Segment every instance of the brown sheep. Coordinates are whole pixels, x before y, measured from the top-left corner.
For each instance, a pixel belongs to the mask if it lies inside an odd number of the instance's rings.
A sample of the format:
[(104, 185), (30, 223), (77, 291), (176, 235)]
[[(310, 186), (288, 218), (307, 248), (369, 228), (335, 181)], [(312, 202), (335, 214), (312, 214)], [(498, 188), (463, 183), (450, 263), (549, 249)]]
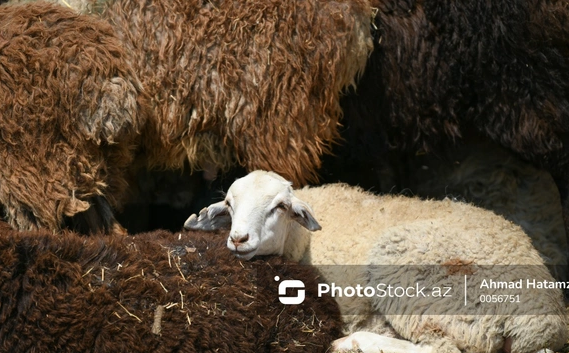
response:
[(126, 172), (147, 169), (179, 169), (189, 161), (189, 170), (204, 169), (209, 172), (239, 164), (248, 169), (271, 168), (301, 185), (315, 179), (321, 157), (338, 137), (337, 128), (341, 112), (339, 101), (342, 90), (353, 84), (364, 66), (371, 46), (371, 9), (365, 0), (343, 2), (326, 0), (231, 3), (220, 5), (213, 2), (160, 0), (148, 5), (134, 0), (119, 0), (110, 3), (100, 16), (109, 24), (48, 4), (4, 5), (0, 18), (3, 24), (0, 80), (2, 99), (0, 122), (3, 126), (0, 153), (7, 158), (0, 167), (0, 203), (5, 206), (6, 220), (17, 229), (47, 228), (54, 231), (70, 226), (83, 233), (108, 232), (116, 225), (113, 214), (125, 203), (125, 193), (134, 189), (125, 182)]
[(93, 17), (80, 15), (69, 9), (53, 4), (40, 2), (20, 5), (4, 5), (0, 8), (0, 202), (4, 207), (6, 220), (16, 229), (30, 229), (47, 228), (55, 232), (67, 225), (86, 232), (109, 231), (116, 226), (111, 210), (122, 202), (126, 190), (125, 172), (133, 161), (136, 142), (145, 120), (144, 110), (147, 105), (140, 82), (130, 65), (123, 45), (115, 36), (109, 24)]
[[(340, 159), (324, 163), (328, 174), (334, 174), (333, 169), (354, 171), (359, 168), (357, 185), (379, 185), (367, 182), (391, 155), (388, 151), (397, 150), (403, 152), (393, 158), (401, 160), (407, 155), (426, 153), (442, 154), (465, 142), (473, 135), (479, 135), (498, 144), (552, 174), (560, 191), (567, 231), (569, 227), (569, 9), (566, 0), (443, 1), (435, 0), (372, 0), (371, 4), (378, 9), (375, 19), (374, 50), (355, 93), (346, 96), (342, 102), (345, 128), (341, 133), (346, 142), (345, 148), (334, 151)], [(325, 181), (347, 180), (328, 176)]]
[(365, 0), (342, 1), (326, 0), (295, 1), (291, 0), (263, 1), (189, 1), (157, 0), (143, 2), (132, 0), (116, 0), (100, 15), (111, 23), (123, 42), (126, 49), (134, 54), (134, 66), (150, 96), (153, 115), (144, 129), (143, 159), (149, 167), (180, 168), (188, 158), (191, 168), (224, 169), (237, 163), (249, 170), (261, 168), (274, 170), (300, 185), (315, 180), (321, 157), (338, 137), (337, 128), (341, 112), (339, 102), (341, 91), (354, 83), (357, 74), (363, 70), (371, 45), (371, 8)]
[[(128, 236), (103, 236), (81, 237), (67, 231), (57, 236), (47, 231), (16, 232), (4, 224), (0, 224), (0, 350), (7, 352), (200, 352), (304, 352), (325, 352), (333, 339), (340, 335), (341, 323), (338, 306), (331, 297), (316, 297), (318, 274), (311, 266), (299, 266), (276, 257), (254, 262), (239, 262), (225, 247), (225, 237), (197, 232), (172, 233), (164, 231)], [(275, 275), (283, 279), (303, 280), (306, 285), (306, 300), (298, 305), (280, 304)]]

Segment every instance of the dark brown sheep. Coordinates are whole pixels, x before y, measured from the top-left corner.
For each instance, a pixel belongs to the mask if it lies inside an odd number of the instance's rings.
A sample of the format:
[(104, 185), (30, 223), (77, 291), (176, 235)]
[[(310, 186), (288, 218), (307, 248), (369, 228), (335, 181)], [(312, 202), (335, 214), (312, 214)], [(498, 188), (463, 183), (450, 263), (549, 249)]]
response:
[(274, 170), (299, 185), (315, 179), (321, 157), (338, 137), (337, 129), (341, 111), (339, 103), (341, 91), (354, 83), (356, 76), (364, 67), (371, 45), (370, 25), (371, 9), (366, 1), (307, 0), (243, 1), (154, 0), (149, 2), (134, 0), (115, 0), (101, 15), (112, 24), (127, 49), (135, 55), (134, 66), (152, 100), (153, 117), (144, 129), (144, 161), (151, 167), (178, 168), (189, 158), (190, 168), (224, 169), (237, 163), (251, 170), (260, 168)]
[(111, 210), (122, 202), (126, 190), (125, 172), (132, 163), (137, 139), (145, 121), (144, 109), (147, 105), (141, 85), (128, 60), (123, 44), (118, 40), (109, 24), (93, 17), (80, 15), (69, 9), (53, 4), (39, 2), (21, 5), (4, 5), (0, 7), (0, 204), (4, 206), (5, 219), (15, 228), (23, 230), (45, 228), (58, 232), (63, 226), (71, 226), (86, 232), (108, 231), (116, 226)]
[[(323, 173), (325, 181), (345, 180), (350, 177), (344, 171), (357, 172), (358, 178), (355, 182), (365, 187), (377, 187), (380, 176), (375, 174), (384, 164), (427, 152), (440, 156), (457, 145), (480, 137), (495, 142), (535, 165), (550, 172), (556, 180), (565, 204), (565, 214), (569, 215), (569, 87), (569, 5), (563, 0), (445, 1), (433, 0), (374, 0), (371, 5), (378, 9), (375, 19), (374, 49), (356, 92), (345, 97), (342, 103), (344, 115), (342, 136), (346, 139), (345, 147), (335, 151), (339, 159), (327, 159)], [(413, 172), (402, 170), (408, 175)]]
[(559, 173), (569, 174), (569, 170), (564, 167), (569, 157), (569, 152), (563, 147), (569, 136), (569, 59), (566, 39), (569, 34), (569, 8), (566, 2), (534, 0), (489, 2), (480, 0), (466, 2), (440, 1), (391, 0), (372, 2), (377, 6), (375, 48), (357, 97), (348, 98), (345, 112), (347, 120), (351, 122), (360, 118), (373, 121), (381, 128), (383, 139), (393, 146), (425, 151), (435, 151), (444, 143), (459, 140), (471, 130), (478, 132), (532, 161)]
[[(332, 340), (340, 336), (341, 320), (337, 306), (332, 298), (316, 296), (318, 275), (311, 266), (300, 266), (277, 257), (251, 262), (240, 262), (225, 247), (225, 236), (194, 232), (173, 233), (161, 231), (130, 236), (103, 236), (81, 237), (69, 232), (54, 235), (47, 231), (16, 232), (4, 224), (0, 225), (0, 350), (6, 352), (253, 352), (325, 352)], [(282, 279), (303, 280), (306, 286), (306, 300), (300, 305), (284, 305), (279, 302), (278, 283), (274, 279), (276, 274)]]

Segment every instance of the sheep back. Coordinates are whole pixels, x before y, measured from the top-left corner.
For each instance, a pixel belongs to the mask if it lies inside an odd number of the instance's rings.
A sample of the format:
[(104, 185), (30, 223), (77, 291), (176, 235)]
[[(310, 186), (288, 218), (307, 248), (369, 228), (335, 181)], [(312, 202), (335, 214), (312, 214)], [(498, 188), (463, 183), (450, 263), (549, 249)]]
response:
[[(386, 319), (396, 332), (410, 341), (440, 346), (436, 351), (447, 352), (444, 347), (449, 342), (467, 352), (496, 352), (505, 345), (506, 337), (512, 340), (511, 352), (533, 353), (545, 348), (560, 349), (569, 338), (567, 329), (568, 321), (562, 290), (536, 288), (527, 285), (527, 281), (554, 283), (554, 279), (527, 237), (522, 237), (519, 228), (495, 217), (496, 221), (484, 220), (471, 213), (464, 215), (464, 219), (457, 221), (460, 227), (438, 219), (428, 219), (390, 228), (382, 233), (369, 255), (370, 268), (366, 271), (368, 275), (365, 283), (388, 283), (394, 287), (406, 288), (417, 283), (426, 288), (427, 297), (418, 296), (405, 298), (401, 301), (385, 297), (374, 298), (371, 306), (376, 312), (385, 314)], [(482, 286), (483, 281), (521, 282), (521, 289), (486, 288)], [(485, 302), (480, 297), (488, 295), (511, 295), (514, 302), (495, 303)], [(452, 297), (430, 295), (430, 288), (448, 288)], [(464, 303), (464, 292), (465, 280), (467, 284), (466, 307)], [(519, 295), (519, 302), (515, 302), (515, 295)]]
[(275, 170), (299, 185), (315, 179), (321, 155), (329, 151), (331, 143), (338, 138), (337, 127), (341, 112), (339, 96), (342, 89), (353, 84), (357, 73), (363, 69), (371, 43), (369, 30), (371, 9), (365, 1), (356, 0), (347, 2), (317, 0), (297, 1), (186, 1), (158, 0), (148, 3), (132, 0), (116, 0), (102, 15), (113, 24), (128, 50), (136, 54), (135, 67), (151, 97), (155, 118), (147, 124), (145, 134), (146, 158), (149, 165), (179, 168), (187, 157), (192, 168), (204, 168), (206, 161), (224, 169), (237, 162), (248, 169)]
[(351, 155), (365, 163), (378, 154), (385, 154), (388, 148), (395, 147), (412, 151), (436, 151), (460, 139), (471, 131), (477, 131), (539, 166), (549, 169), (556, 177), (567, 176), (569, 125), (569, 66), (567, 46), (569, 12), (565, 1), (473, 1), (457, 3), (453, 1), (391, 1), (372, 1), (372, 6), (378, 7), (373, 53), (356, 92), (343, 100), (346, 130), (344, 136)]
[(0, 8), (0, 125), (0, 203), (4, 205), (7, 221), (14, 227), (20, 229), (36, 229), (40, 227), (59, 230), (65, 217), (71, 217), (90, 208), (90, 198), (104, 194), (112, 207), (120, 206), (126, 187), (124, 174), (134, 157), (134, 148), (146, 117), (144, 108), (147, 104), (139, 80), (130, 65), (124, 47), (114, 34), (110, 24), (90, 16), (80, 15), (72, 10), (55, 4), (38, 2), (20, 5), (5, 5)]
[[(464, 279), (463, 275), (436, 277), (423, 267), (414, 275), (408, 271), (414, 265), (444, 266), (465, 265), (473, 267), (497, 265), (505, 270), (468, 273), (478, 282), (485, 277), (505, 281), (533, 279), (555, 282), (540, 255), (533, 246), (531, 240), (519, 226), (492, 212), (462, 202), (426, 200), (390, 195), (378, 196), (344, 184), (332, 184), (319, 187), (296, 190), (294, 195), (311, 205), (322, 230), (311, 234), (310, 247), (303, 261), (318, 267), (327, 282), (342, 287), (360, 285), (373, 287), (379, 283), (390, 283), (396, 286), (407, 279), (422, 279), (426, 286), (448, 284), (457, 289)], [(451, 306), (446, 297), (438, 303), (426, 305), (419, 300), (407, 299), (402, 307), (390, 307), (386, 300), (374, 298), (361, 300), (354, 297), (336, 297), (343, 315), (346, 333), (362, 330), (390, 334), (389, 326), (405, 339), (434, 345), (441, 352), (457, 352), (457, 346), (473, 352), (496, 351), (502, 347), (507, 336), (513, 338), (514, 351), (533, 352), (544, 347), (559, 348), (567, 338), (567, 319), (561, 289), (536, 290), (526, 289), (520, 293), (522, 303), (509, 312), (488, 312), (483, 305), (475, 312), (460, 312), (462, 301), (454, 299)], [(499, 289), (489, 289), (486, 294), (501, 294)], [(481, 292), (473, 290), (474, 298)], [(337, 220), (348, 219), (345, 223)]]
[(528, 162), (524, 161), (509, 151), (495, 144), (485, 141), (461, 146), (444, 153), (443, 157), (430, 155), (417, 156), (406, 165), (413, 171), (408, 177), (408, 182), (403, 186), (419, 197), (441, 199), (448, 197), (466, 201), (480, 207), (490, 210), (519, 225), (531, 239), (533, 245), (541, 255), (554, 277), (560, 280), (567, 280), (567, 242), (562, 215), (560, 194), (554, 180), (548, 172), (536, 168)]
[[(172, 233), (161, 231), (130, 236), (82, 237), (66, 232), (59, 236), (44, 232), (14, 232), (4, 225), (0, 230), (0, 278), (0, 346), (3, 351), (18, 352), (38, 351), (79, 352), (202, 352), (206, 351), (227, 352), (304, 352), (308, 346), (313, 352), (325, 352), (333, 339), (339, 337), (341, 324), (337, 306), (332, 298), (317, 298), (315, 291), (318, 275), (313, 268), (294, 264), (275, 257), (253, 262), (239, 262), (225, 247), (225, 237), (208, 233)], [(283, 279), (301, 279), (308, 285), (305, 303), (298, 305), (284, 305), (279, 302), (278, 285), (273, 278), (276, 272)]]
[(414, 154), (399, 152), (390, 153), (390, 158), (385, 158), (380, 167), (374, 168), (372, 173), (358, 173), (358, 179), (344, 180), (351, 184), (358, 181), (358, 185), (365, 189), (370, 189), (379, 194), (384, 193), (411, 195), (426, 199), (442, 199), (447, 198), (463, 201), (494, 212), (519, 225), (532, 240), (534, 246), (543, 257), (555, 278), (562, 280), (567, 279), (567, 241), (563, 222), (560, 193), (552, 176), (546, 171), (517, 156), (512, 152), (488, 140), (473, 136), (458, 144), (438, 153)]
[[(422, 221), (435, 221), (448, 226), (439, 229), (440, 233), (454, 234), (456, 244), (445, 246), (445, 250), (458, 252), (476, 248), (476, 257), (471, 260), (484, 261), (488, 264), (503, 264), (503, 248), (496, 245), (504, 242), (517, 250), (508, 256), (508, 264), (543, 264), (543, 260), (533, 246), (531, 240), (519, 226), (490, 211), (462, 202), (447, 200), (426, 200), (396, 195), (376, 195), (358, 188), (344, 184), (330, 184), (317, 187), (306, 187), (295, 191), (295, 195), (300, 199), (310, 204), (323, 230), (312, 234), (310, 247), (319, 250), (312, 255), (311, 263), (324, 265), (339, 263), (347, 265), (355, 265), (368, 264), (369, 245), (390, 241), (383, 239), (382, 233), (392, 228)], [(401, 261), (418, 261), (423, 264), (430, 262), (436, 264), (439, 258), (426, 252), (422, 257), (405, 259)], [(339, 247), (353, 249), (349, 252), (335, 252), (335, 243), (330, 243), (329, 239), (342, 238)], [(435, 244), (440, 242), (431, 240), (436, 232), (432, 231), (433, 236), (425, 236), (424, 240)], [(345, 219), (349, 214), (349, 222), (338, 222), (339, 219)], [(465, 236), (472, 231), (472, 237)], [(431, 246), (427, 242), (425, 247)]]

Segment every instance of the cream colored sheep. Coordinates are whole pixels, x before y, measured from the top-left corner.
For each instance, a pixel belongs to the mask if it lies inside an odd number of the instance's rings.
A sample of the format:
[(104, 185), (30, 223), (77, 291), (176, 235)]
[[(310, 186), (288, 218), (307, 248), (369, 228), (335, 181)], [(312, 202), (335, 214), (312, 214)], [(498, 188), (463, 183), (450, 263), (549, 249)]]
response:
[(416, 156), (404, 169), (413, 170), (408, 176), (408, 181), (402, 186), (413, 194), (422, 198), (442, 199), (448, 197), (461, 199), (480, 207), (490, 210), (519, 225), (532, 240), (533, 245), (539, 253), (555, 278), (559, 280), (569, 280), (567, 269), (568, 245), (562, 215), (561, 201), (558, 189), (552, 177), (548, 172), (537, 168), (496, 144), (483, 140), (475, 140), (445, 152), (444, 157), (429, 155)]
[[(411, 341), (418, 352), (534, 352), (544, 348), (558, 349), (567, 339), (567, 320), (561, 291), (557, 289), (543, 290), (526, 287), (515, 292), (523, 298), (518, 305), (491, 305), (481, 302), (480, 295), (497, 295), (507, 293), (504, 289), (485, 288), (481, 284), (485, 279), (509, 283), (532, 280), (556, 283), (526, 234), (518, 226), (491, 212), (463, 203), (449, 201), (430, 201), (394, 196), (377, 196), (343, 184), (335, 184), (292, 191), (291, 183), (273, 172), (255, 171), (233, 183), (223, 201), (211, 205), (186, 221), (185, 227), (191, 229), (231, 228), (226, 246), (239, 257), (248, 260), (258, 255), (279, 254), (305, 264), (318, 265), (327, 283), (343, 288), (356, 285), (369, 286), (385, 283), (403, 287), (419, 279), (427, 288), (451, 288), (454, 297), (405, 298), (402, 302), (376, 296), (366, 299), (344, 296), (336, 296), (343, 315), (346, 335), (366, 331)], [(354, 339), (362, 347), (370, 334), (358, 334), (338, 343), (343, 348), (349, 348)], [(464, 298), (460, 296), (460, 287), (467, 278), (469, 283), (467, 305), (463, 307)], [(374, 350), (388, 352), (390, 348), (376, 346)], [(372, 335), (376, 338), (393, 341), (389, 338)], [(358, 336), (364, 336), (364, 342), (358, 342)]]

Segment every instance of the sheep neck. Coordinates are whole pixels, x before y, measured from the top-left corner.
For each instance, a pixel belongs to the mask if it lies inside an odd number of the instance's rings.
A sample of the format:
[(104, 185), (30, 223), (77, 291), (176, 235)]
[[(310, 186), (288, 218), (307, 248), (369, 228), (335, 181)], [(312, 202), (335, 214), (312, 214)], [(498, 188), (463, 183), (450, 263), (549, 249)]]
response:
[(309, 255), (309, 248), (311, 232), (306, 229), (297, 223), (296, 222), (292, 222), (289, 227), (288, 234), (286, 239), (284, 248), (283, 255), (287, 259), (299, 262), (306, 262), (307, 258)]

